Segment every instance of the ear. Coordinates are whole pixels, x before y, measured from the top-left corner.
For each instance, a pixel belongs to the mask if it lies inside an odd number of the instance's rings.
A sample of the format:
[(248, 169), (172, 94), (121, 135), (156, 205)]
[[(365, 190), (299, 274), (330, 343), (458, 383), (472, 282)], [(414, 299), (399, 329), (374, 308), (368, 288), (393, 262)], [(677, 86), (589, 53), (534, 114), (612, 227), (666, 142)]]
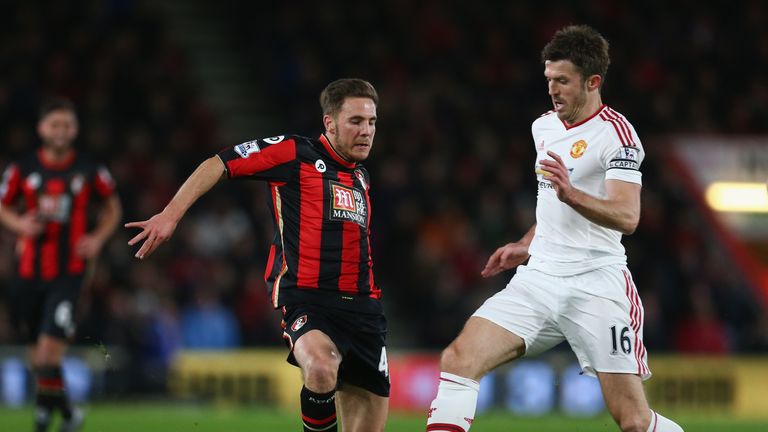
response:
[(599, 90), (602, 84), (602, 77), (599, 75), (591, 75), (587, 80), (587, 86), (588, 90), (592, 91), (595, 90)]
[(334, 120), (330, 115), (327, 114), (323, 116), (323, 120), (324, 126), (327, 132), (333, 135), (334, 135), (336, 131), (335, 128), (336, 128)]

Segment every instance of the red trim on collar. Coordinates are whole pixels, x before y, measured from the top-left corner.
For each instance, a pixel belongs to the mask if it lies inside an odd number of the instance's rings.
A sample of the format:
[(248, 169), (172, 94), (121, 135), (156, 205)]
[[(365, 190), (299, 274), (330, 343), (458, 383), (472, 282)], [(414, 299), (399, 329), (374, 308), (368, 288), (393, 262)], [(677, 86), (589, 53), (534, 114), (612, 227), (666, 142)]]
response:
[(326, 149), (326, 150), (333, 158), (335, 160), (342, 165), (348, 168), (355, 168), (356, 164), (355, 162), (349, 162), (342, 158), (340, 154), (335, 150), (331, 144), (329, 139), (325, 134), (321, 134), (319, 139)]
[(572, 125), (568, 125), (564, 120), (560, 120), (566, 129), (567, 130), (581, 125), (587, 122), (598, 115), (598, 114), (604, 110), (607, 106), (608, 105), (604, 104), (600, 106), (600, 107), (597, 111), (587, 118), (579, 122)]
[(70, 150), (70, 153), (64, 160), (55, 162), (47, 160), (44, 153), (42, 148), (37, 149), (37, 156), (40, 162), (46, 169), (55, 170), (59, 171), (67, 169), (74, 161), (76, 156), (76, 152), (74, 149)]

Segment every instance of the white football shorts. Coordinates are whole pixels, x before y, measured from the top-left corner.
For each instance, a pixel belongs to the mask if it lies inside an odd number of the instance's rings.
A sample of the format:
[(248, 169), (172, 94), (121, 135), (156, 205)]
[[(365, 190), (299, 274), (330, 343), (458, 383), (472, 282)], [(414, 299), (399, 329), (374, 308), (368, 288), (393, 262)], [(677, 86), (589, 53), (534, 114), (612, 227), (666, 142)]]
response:
[(521, 337), (527, 346), (525, 356), (535, 355), (550, 349), (564, 340), (568, 341), (577, 358), (584, 373), (595, 377), (596, 372), (638, 374), (644, 381), (652, 376), (647, 364), (647, 354), (643, 341), (643, 306), (629, 271), (625, 265), (613, 265), (571, 276), (554, 276), (521, 266), (505, 288), (487, 300), (473, 315), (486, 319)]

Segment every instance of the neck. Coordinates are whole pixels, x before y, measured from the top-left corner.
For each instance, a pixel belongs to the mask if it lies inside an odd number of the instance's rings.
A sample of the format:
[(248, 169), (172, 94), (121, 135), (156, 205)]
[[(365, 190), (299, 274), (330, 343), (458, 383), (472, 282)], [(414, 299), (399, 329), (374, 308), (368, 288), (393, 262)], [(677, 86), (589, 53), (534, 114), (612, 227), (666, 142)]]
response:
[(343, 160), (349, 163), (353, 163), (355, 162), (346, 157), (340, 152), (339, 152), (335, 143), (335, 136), (329, 133), (325, 134), (331, 147), (336, 154), (337, 155)]
[(572, 125), (577, 124), (589, 118), (595, 114), (601, 108), (603, 104), (601, 99), (599, 95), (597, 97), (587, 102), (575, 112), (571, 119), (566, 120), (566, 124)]
[(61, 148), (57, 148), (50, 146), (45, 146), (45, 144), (42, 148), (42, 154), (46, 161), (54, 163), (57, 163), (65, 161), (72, 154), (73, 150), (71, 147)]

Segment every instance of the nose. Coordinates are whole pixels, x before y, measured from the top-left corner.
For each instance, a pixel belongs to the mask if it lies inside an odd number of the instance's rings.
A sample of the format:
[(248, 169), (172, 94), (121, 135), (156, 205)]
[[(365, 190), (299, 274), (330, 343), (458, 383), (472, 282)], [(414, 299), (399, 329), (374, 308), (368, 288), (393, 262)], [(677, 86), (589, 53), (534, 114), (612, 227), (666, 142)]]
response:
[(373, 127), (371, 124), (367, 123), (363, 123), (361, 127), (361, 135), (367, 136), (372, 134)]
[(548, 91), (549, 95), (555, 95), (560, 91), (558, 91), (556, 82), (553, 80), (548, 82)]

